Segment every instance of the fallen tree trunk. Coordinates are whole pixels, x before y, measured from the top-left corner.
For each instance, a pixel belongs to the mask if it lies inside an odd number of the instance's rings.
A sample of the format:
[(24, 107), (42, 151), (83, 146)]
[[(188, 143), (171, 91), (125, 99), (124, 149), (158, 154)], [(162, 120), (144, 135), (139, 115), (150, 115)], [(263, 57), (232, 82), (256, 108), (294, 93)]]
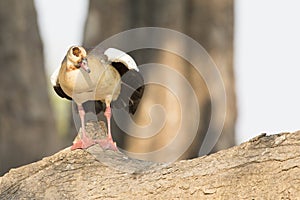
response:
[(296, 132), (267, 136), (263, 134), (241, 145), (206, 156), (190, 160), (181, 161), (167, 165), (131, 159), (119, 152), (103, 151), (97, 144), (86, 151), (80, 150), (71, 151), (67, 148), (55, 154), (40, 161), (12, 170), (0, 178), (0, 199), (103, 199), (107, 198), (124, 199), (135, 197), (143, 199), (224, 199), (296, 199), (300, 197), (300, 132)]

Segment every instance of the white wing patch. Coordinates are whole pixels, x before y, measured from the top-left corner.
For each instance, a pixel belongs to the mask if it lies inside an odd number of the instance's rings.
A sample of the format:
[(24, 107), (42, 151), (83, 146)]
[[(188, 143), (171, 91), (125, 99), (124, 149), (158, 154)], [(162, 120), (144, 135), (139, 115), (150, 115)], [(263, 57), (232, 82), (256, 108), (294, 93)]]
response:
[(58, 68), (54, 71), (50, 77), (50, 81), (52, 85), (52, 86), (56, 86), (57, 84), (57, 80), (59, 75), (60, 67)]
[(130, 69), (133, 69), (137, 71), (139, 71), (138, 67), (133, 58), (124, 52), (120, 50), (113, 48), (109, 48), (103, 53), (109, 58), (107, 59), (111, 62), (120, 62), (127, 66), (129, 70)]

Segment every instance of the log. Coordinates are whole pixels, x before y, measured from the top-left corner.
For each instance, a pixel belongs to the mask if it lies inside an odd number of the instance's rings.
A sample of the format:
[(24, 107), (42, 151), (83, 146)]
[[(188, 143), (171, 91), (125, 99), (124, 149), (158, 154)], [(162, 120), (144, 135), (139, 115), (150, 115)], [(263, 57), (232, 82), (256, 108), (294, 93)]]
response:
[[(34, 163), (11, 170), (0, 178), (0, 199), (129, 199), (135, 197), (139, 199), (296, 199), (300, 197), (300, 131), (293, 133), (283, 133), (269, 136), (262, 134), (238, 146), (209, 155), (189, 160), (185, 160), (172, 163), (156, 163), (132, 159), (122, 153), (109, 150), (102, 150), (97, 144), (86, 150), (79, 150), (71, 151), (67, 148), (51, 156)], [(101, 124), (100, 129), (92, 131), (105, 133)], [(89, 122), (87, 129), (91, 130), (94, 125)]]

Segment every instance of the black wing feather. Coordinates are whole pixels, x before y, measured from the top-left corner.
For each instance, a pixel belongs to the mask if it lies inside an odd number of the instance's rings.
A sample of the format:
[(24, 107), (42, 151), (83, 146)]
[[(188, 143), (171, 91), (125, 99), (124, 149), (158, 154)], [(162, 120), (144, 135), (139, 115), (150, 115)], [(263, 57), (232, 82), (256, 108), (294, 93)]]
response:
[(54, 90), (57, 94), (59, 96), (63, 98), (65, 98), (69, 100), (72, 100), (72, 98), (67, 95), (62, 89), (60, 85), (59, 84), (54, 86), (53, 85)]
[(113, 102), (112, 101), (112, 106), (119, 109), (123, 108), (128, 110), (130, 114), (134, 114), (136, 111), (144, 92), (144, 80), (141, 74), (135, 70), (134, 69), (130, 69), (130, 70), (123, 64), (119, 62), (113, 62), (112, 64), (117, 70), (120, 73), (121, 77), (121, 91), (119, 96), (117, 100)]

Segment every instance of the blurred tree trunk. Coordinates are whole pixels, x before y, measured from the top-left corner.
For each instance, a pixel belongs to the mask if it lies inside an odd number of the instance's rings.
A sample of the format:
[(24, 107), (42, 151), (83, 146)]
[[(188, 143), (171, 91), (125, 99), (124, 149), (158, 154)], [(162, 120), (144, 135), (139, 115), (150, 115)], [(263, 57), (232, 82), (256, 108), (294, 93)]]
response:
[(55, 138), (56, 136), (56, 131), (48, 97), (47, 87), (44, 69), (43, 67), (44, 63), (42, 51), (42, 44), (39, 35), (37, 25), (36, 14), (32, 0), (23, 1), (13, 0), (10, 1), (0, 0), (0, 23), (1, 27), (0, 34), (0, 58), (1, 62), (0, 85), (0, 108), (1, 112), (0, 119), (0, 174), (2, 174), (11, 168), (26, 164), (37, 160), (56, 151), (57, 149)]
[[(218, 143), (213, 150), (216, 151), (230, 147), (235, 144), (235, 125), (237, 114), (235, 92), (235, 85), (233, 61), (233, 48), (234, 4), (234, 0), (217, 1), (219, 0), (191, 0), (188, 5), (189, 15), (188, 19), (189, 25), (187, 28), (187, 34), (200, 43), (204, 47), (218, 67), (224, 82), (227, 100), (226, 111), (226, 116), (223, 130)], [(222, 102), (222, 99), (218, 100)]]
[[(162, 27), (172, 29), (186, 34), (194, 39), (202, 45), (218, 66), (225, 84), (227, 99), (225, 124), (222, 134), (213, 151), (227, 148), (234, 145), (234, 131), (236, 115), (236, 111), (233, 66), (233, 0), (220, 1), (198, 0), (169, 0), (163, 1), (155, 0), (151, 1), (143, 0), (115, 0), (111, 1), (105, 0), (102, 1), (90, 0), (90, 11), (87, 19), (84, 45), (88, 47), (95, 46), (104, 40), (113, 35), (129, 29), (141, 27)], [(190, 133), (187, 127), (184, 132), (177, 133), (180, 123), (193, 123), (193, 118), (187, 121), (181, 122), (180, 111), (180, 106), (170, 91), (166, 88), (155, 85), (151, 85), (146, 87), (145, 93), (139, 109), (136, 115), (136, 119), (139, 124), (146, 125), (152, 121), (149, 118), (149, 108), (155, 104), (160, 104), (165, 110), (166, 123), (159, 133), (152, 137), (147, 139), (143, 139), (123, 134), (119, 134), (114, 131), (118, 145), (131, 152), (141, 153), (152, 152), (168, 145), (170, 141), (179, 135), (184, 140)], [(197, 157), (202, 143), (209, 126), (211, 118), (211, 102), (208, 87), (202, 77), (198, 75), (191, 65), (181, 58), (175, 55), (163, 51), (147, 50), (130, 52), (139, 65), (149, 63), (157, 63), (166, 65), (171, 67), (182, 75), (187, 78), (190, 83), (195, 90), (199, 105), (199, 110), (201, 117), (197, 134), (192, 144), (181, 157), (182, 159), (186, 158)], [(163, 73), (151, 74), (148, 76), (160, 76), (166, 79), (176, 87), (184, 89), (173, 77)], [(158, 155), (142, 158), (159, 161), (163, 161), (168, 156), (170, 151), (166, 151)], [(189, 105), (189, 99), (190, 93), (185, 93), (186, 98), (181, 103)], [(176, 41), (164, 41), (166, 46), (170, 44), (179, 45)], [(219, 104), (223, 103), (224, 99), (218, 99), (217, 111)], [(173, 146), (169, 149), (176, 149), (180, 148), (180, 143), (179, 146)], [(220, 108), (219, 115), (225, 114)], [(218, 137), (218, 133), (212, 133), (216, 138)], [(195, 108), (190, 107), (188, 110), (193, 111)], [(160, 118), (159, 114), (153, 116)]]

